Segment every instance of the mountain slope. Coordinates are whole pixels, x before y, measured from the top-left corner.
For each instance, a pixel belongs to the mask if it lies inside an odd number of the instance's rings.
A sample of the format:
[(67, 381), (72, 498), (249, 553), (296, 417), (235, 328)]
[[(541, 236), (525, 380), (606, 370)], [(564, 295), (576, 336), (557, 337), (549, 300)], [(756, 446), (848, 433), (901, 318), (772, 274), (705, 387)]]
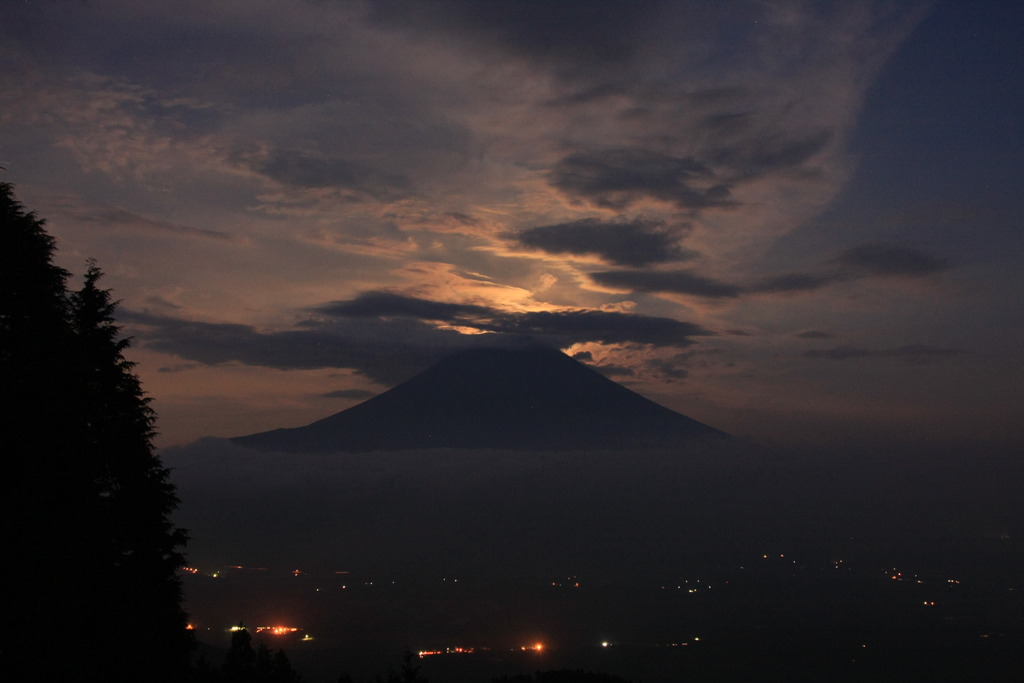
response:
[(300, 428), (275, 430), (231, 439), (236, 444), (263, 451), (296, 452), (352, 452), (438, 448), (558, 450), (673, 447), (700, 438), (725, 438), (726, 434), (659, 405), (631, 391), (556, 350), (536, 347), (525, 349), (475, 349), (454, 354), (406, 382), (359, 405)]

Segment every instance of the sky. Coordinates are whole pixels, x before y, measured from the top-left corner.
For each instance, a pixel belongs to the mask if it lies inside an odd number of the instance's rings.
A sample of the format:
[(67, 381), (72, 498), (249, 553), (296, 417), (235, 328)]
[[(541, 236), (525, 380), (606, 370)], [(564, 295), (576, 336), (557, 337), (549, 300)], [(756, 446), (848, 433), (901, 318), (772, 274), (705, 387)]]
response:
[(1024, 206), (1024, 5), (1012, 1), (862, 2), (518, 2), (196, 1), (166, 2), (34, 0), (0, 5), (0, 174), (58, 241), (58, 263), (79, 276), (94, 257), (120, 305), (118, 317), (134, 344), (129, 354), (159, 416), (159, 446), (303, 425), (383, 392), (457, 348), (531, 341), (554, 345), (639, 393), (703, 422), (761, 443), (794, 446), (884, 441), (1024, 445), (1019, 406), (1024, 402)]

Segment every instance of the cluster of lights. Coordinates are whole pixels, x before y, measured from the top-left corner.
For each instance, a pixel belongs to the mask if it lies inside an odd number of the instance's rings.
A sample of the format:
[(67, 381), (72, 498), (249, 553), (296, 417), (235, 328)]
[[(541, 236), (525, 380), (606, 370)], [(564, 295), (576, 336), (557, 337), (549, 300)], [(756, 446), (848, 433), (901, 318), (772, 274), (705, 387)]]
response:
[(469, 654), (474, 652), (476, 648), (468, 647), (455, 647), (453, 648), (446, 648), (443, 650), (422, 650), (418, 652), (418, 657), (423, 658), (430, 656), (449, 654)]
[(298, 631), (297, 627), (282, 626), (278, 625), (279, 626), (259, 626), (255, 629), (257, 633), (261, 633), (265, 632), (271, 635), (285, 635)]
[(922, 584), (925, 582), (920, 578), (916, 574), (909, 577), (904, 576), (903, 572), (896, 570), (898, 569), (893, 568), (890, 577), (891, 580), (902, 581), (908, 581), (912, 580), (918, 584)]
[[(676, 642), (668, 643), (664, 646), (671, 647), (686, 647), (690, 645), (690, 641), (685, 641), (681, 642)], [(692, 638), (692, 642), (696, 643), (701, 641), (701, 638), (696, 636)]]
[(553, 581), (551, 582), (551, 586), (555, 587), (570, 586), (568, 587), (579, 588), (581, 586), (579, 578), (576, 575), (566, 577), (565, 582)]

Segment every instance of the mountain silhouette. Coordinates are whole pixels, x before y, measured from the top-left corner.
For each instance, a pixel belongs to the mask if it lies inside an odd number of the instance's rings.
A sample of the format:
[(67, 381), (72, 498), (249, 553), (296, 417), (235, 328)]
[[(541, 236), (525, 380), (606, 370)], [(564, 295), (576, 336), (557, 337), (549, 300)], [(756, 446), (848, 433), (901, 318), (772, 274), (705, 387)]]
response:
[(729, 438), (725, 433), (666, 408), (618, 384), (555, 349), (541, 347), (515, 349), (493, 348), (466, 350), (447, 357), (415, 377), (363, 403), (303, 427), (268, 431), (231, 439), (235, 444), (262, 451), (305, 453), (326, 452), (355, 452), (444, 448), (546, 450), (607, 450), (676, 447), (695, 440)]

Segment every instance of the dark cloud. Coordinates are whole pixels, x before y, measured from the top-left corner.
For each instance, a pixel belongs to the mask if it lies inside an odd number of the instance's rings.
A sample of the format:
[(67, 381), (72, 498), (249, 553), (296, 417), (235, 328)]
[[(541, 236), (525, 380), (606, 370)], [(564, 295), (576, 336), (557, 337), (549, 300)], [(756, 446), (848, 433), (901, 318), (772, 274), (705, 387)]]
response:
[(483, 328), (503, 333), (533, 337), (563, 346), (584, 342), (649, 344), (656, 346), (686, 346), (693, 343), (691, 337), (714, 334), (699, 325), (670, 318), (591, 310), (573, 310), (554, 312), (542, 311), (498, 318), (493, 324)]
[(710, 298), (735, 298), (744, 291), (738, 286), (698, 275), (688, 271), (623, 271), (603, 271), (590, 274), (591, 279), (597, 284), (643, 292), (660, 292), (686, 294)]
[(137, 336), (145, 347), (209, 365), (236, 363), (281, 369), (350, 368), (375, 381), (388, 385), (403, 381), (453, 351), (478, 344), (480, 340), (415, 320), (404, 319), (388, 320), (359, 319), (307, 324), (303, 329), (265, 332), (248, 325), (208, 323), (122, 310), (119, 317), (129, 324), (145, 326)]
[(340, 318), (375, 318), (380, 320), (403, 318), (454, 323), (474, 327), (482, 331), (518, 338), (535, 338), (560, 347), (583, 342), (623, 343), (628, 342), (657, 345), (687, 345), (693, 342), (688, 337), (712, 334), (698, 325), (669, 318), (582, 309), (563, 311), (544, 311), (513, 314), (482, 306), (446, 303), (382, 292), (366, 292), (351, 300), (330, 303), (312, 310), (322, 314)]
[[(693, 337), (714, 334), (699, 325), (669, 318), (582, 309), (554, 312), (511, 314), (485, 307), (449, 304), (379, 292), (369, 292), (349, 301), (334, 302), (312, 309), (323, 317), (304, 321), (298, 329), (264, 332), (248, 325), (199, 322), (147, 313), (121, 311), (124, 322), (144, 329), (137, 335), (146, 347), (207, 365), (234, 363), (283, 369), (349, 368), (388, 386), (404, 380), (452, 352), (469, 347), (539, 343), (561, 348), (582, 342), (621, 343), (683, 347), (693, 344)], [(424, 321), (458, 323), (490, 334), (462, 334)]]
[(743, 285), (725, 282), (699, 275), (690, 270), (667, 271), (657, 270), (628, 270), (595, 272), (589, 275), (596, 284), (641, 292), (658, 292), (684, 294), (712, 298), (733, 298), (748, 294), (790, 294), (816, 291), (838, 283), (874, 277), (920, 278), (942, 272), (953, 266), (947, 261), (913, 249), (882, 243), (872, 243), (850, 248), (828, 262), (826, 269), (816, 272), (793, 272), (769, 276)]
[(871, 350), (850, 346), (840, 346), (829, 349), (811, 350), (805, 351), (801, 355), (806, 358), (819, 359), (842, 360), (861, 358), (897, 358), (906, 360), (913, 363), (921, 363), (933, 358), (955, 356), (965, 352), (961, 350), (934, 347), (918, 344), (914, 344), (891, 349)]
[(171, 366), (162, 366), (158, 368), (158, 373), (171, 374), (192, 370), (202, 367), (202, 363), (182, 363)]
[(365, 400), (377, 395), (377, 393), (368, 390), (360, 389), (345, 389), (328, 392), (320, 395), (325, 398), (339, 398), (359, 400)]
[(835, 337), (835, 335), (827, 332), (812, 330), (808, 330), (791, 335), (797, 338), (806, 339), (830, 339)]
[(456, 212), (446, 212), (442, 215), (460, 224), (475, 227), (483, 224), (482, 220), (461, 212)]
[(332, 302), (313, 309), (321, 314), (338, 317), (363, 318), (367, 317), (378, 318), (400, 317), (452, 322), (466, 318), (494, 315), (494, 311), (488, 307), (440, 302), (379, 291), (363, 292), (355, 298), (350, 300)]
[(380, 24), (410, 29), (436, 31), (450, 40), (453, 32), (470, 41), (489, 47), (497, 46), (506, 51), (536, 62), (555, 64), (562, 73), (594, 72), (619, 68), (643, 46), (633, 35), (636, 28), (648, 18), (651, 9), (662, 3), (643, 0), (631, 2), (601, 2), (533, 0), (450, 0), (442, 3), (417, 0), (396, 0), (371, 4), (370, 19)]
[(813, 291), (842, 280), (849, 279), (850, 275), (840, 272), (812, 273), (791, 273), (767, 277), (752, 284), (742, 285), (725, 282), (699, 275), (689, 270), (667, 271), (641, 270), (628, 271), (627, 270), (594, 272), (589, 275), (596, 284), (642, 292), (658, 292), (684, 294), (709, 298), (735, 298), (744, 294), (781, 294)]
[(408, 195), (410, 188), (409, 180), (402, 176), (382, 172), (364, 165), (335, 157), (286, 149), (276, 149), (265, 157), (253, 162), (252, 167), (257, 172), (279, 182), (298, 188), (339, 188), (383, 200), (394, 199)]
[(549, 183), (571, 197), (587, 200), (603, 208), (623, 209), (643, 199), (655, 199), (672, 203), (683, 209), (700, 209), (709, 207), (730, 205), (730, 187), (718, 180), (708, 166), (694, 158), (678, 158), (643, 149), (625, 148), (574, 153), (562, 159), (549, 172)]
[(953, 266), (949, 261), (917, 250), (889, 243), (870, 243), (847, 249), (831, 260), (832, 264), (858, 272), (864, 275), (902, 277), (924, 277), (944, 271)]
[(628, 266), (641, 266), (657, 263), (692, 259), (697, 253), (683, 248), (678, 243), (686, 228), (678, 226), (666, 226), (664, 222), (639, 219), (634, 220), (602, 221), (592, 217), (571, 222), (535, 227), (521, 232), (514, 236), (521, 244), (557, 254), (594, 254), (613, 264)]

